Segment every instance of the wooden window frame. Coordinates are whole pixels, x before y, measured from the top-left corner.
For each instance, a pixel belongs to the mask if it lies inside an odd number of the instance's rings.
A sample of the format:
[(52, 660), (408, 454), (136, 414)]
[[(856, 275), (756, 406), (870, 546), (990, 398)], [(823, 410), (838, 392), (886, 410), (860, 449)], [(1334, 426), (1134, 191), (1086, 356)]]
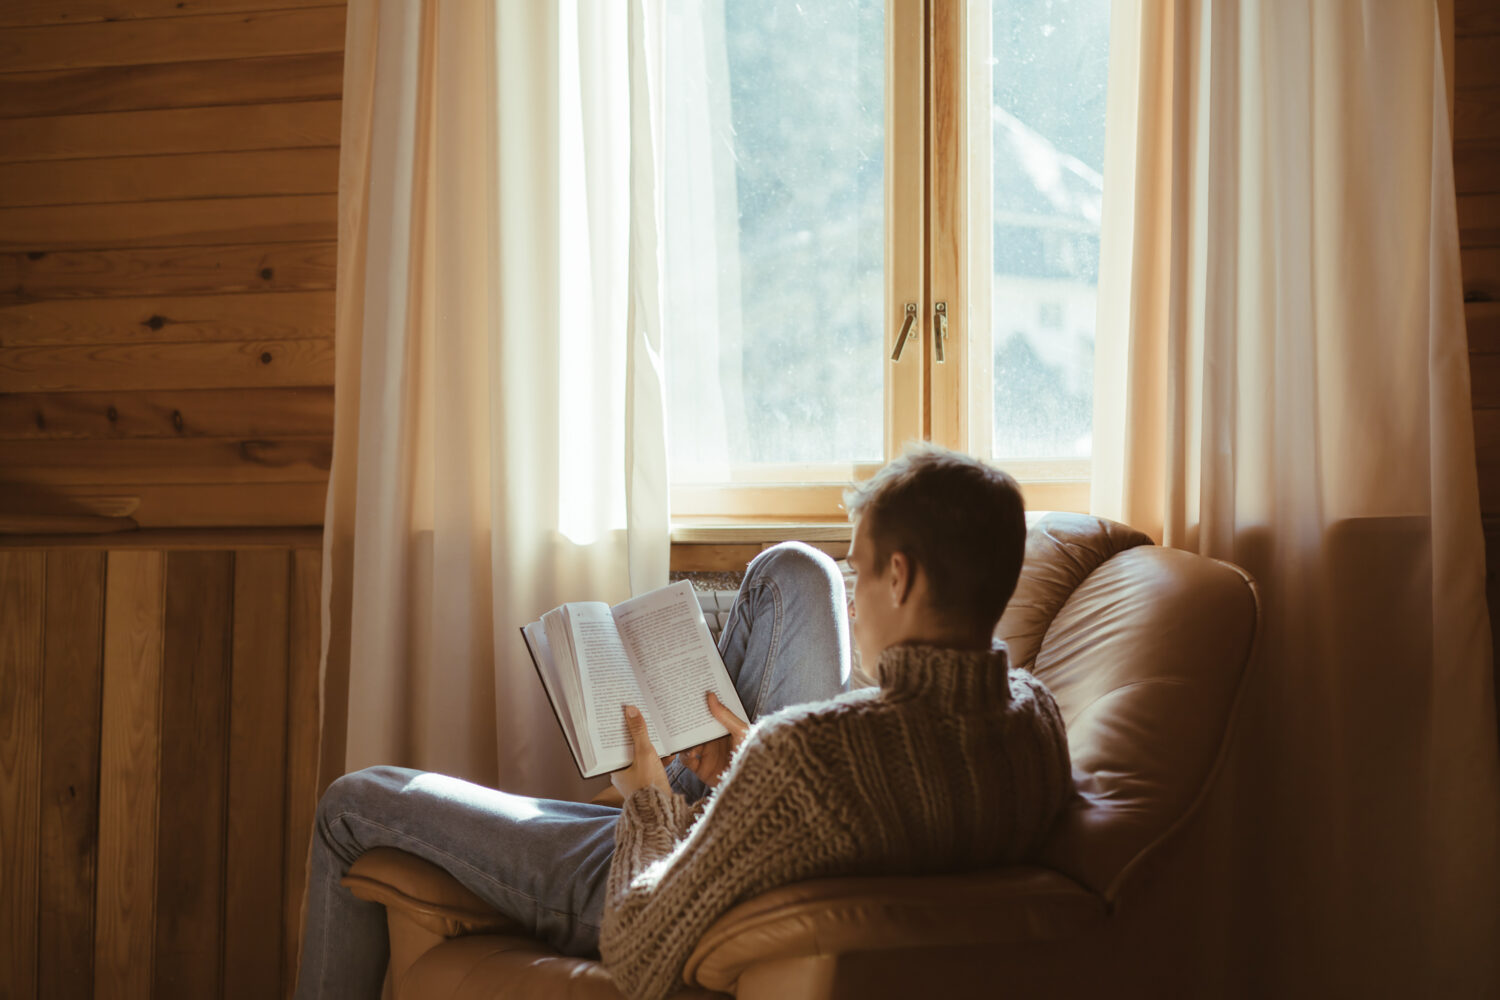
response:
[[(991, 364), (987, 351), (971, 351), (968, 334), (972, 314), (988, 322), (991, 249), (987, 239), (970, 240), (969, 219), (977, 210), (988, 215), (989, 191), (969, 189), (969, 177), (989, 177), (988, 107), (972, 107), (967, 96), (972, 84), (987, 72), (990, 57), (989, 4), (960, 0), (886, 0), (886, 286), (884, 306), (885, 461), (895, 458), (912, 441), (929, 441), (954, 450), (987, 453), (992, 419)], [(717, 524), (725, 541), (744, 541), (744, 529), (760, 525), (768, 541), (784, 533), (788, 523), (812, 526), (846, 521), (842, 498), (847, 485), (874, 475), (876, 463), (736, 467), (724, 483), (674, 483), (669, 487), (675, 537), (707, 542)], [(1028, 508), (1087, 511), (1089, 500), (1089, 460), (1013, 460), (996, 459), (1020, 481)], [(898, 362), (890, 360), (907, 302), (917, 302), (919, 321)], [(946, 304), (947, 324), (943, 364), (935, 363), (936, 304)]]

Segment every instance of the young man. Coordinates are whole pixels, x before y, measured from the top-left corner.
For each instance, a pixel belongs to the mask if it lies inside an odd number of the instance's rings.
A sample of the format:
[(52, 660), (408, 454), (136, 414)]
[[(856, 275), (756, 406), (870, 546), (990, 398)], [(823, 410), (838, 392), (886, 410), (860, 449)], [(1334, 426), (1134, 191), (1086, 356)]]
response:
[(654, 756), (639, 716), (624, 708), (636, 745), (635, 763), (613, 776), (623, 808), (513, 797), (452, 779), (394, 768), (369, 769), (336, 781), (318, 808), (299, 997), (378, 995), (386, 945), (383, 908), (355, 900), (337, 882), (357, 855), (378, 844), (401, 847), (444, 866), (472, 890), (566, 953), (590, 953), (597, 946), (621, 989), (633, 997), (663, 997), (679, 986), (684, 960), (709, 924), (738, 901), (792, 881), (835, 874), (939, 872), (1019, 861), (1037, 848), (1073, 787), (1063, 724), (1050, 694), (1030, 674), (1011, 670), (993, 631), (1016, 584), (1024, 551), (1025, 525), (1020, 493), (1010, 476), (964, 456), (928, 449), (898, 459), (848, 498), (856, 532), (848, 560), (857, 576), (851, 608), (855, 641), (880, 686), (847, 693), (848, 651), (842, 579), (826, 556), (795, 544), (770, 549), (752, 562), (719, 646), (754, 726), (746, 726), (710, 697), (710, 708), (731, 734), (682, 754), (667, 768)]

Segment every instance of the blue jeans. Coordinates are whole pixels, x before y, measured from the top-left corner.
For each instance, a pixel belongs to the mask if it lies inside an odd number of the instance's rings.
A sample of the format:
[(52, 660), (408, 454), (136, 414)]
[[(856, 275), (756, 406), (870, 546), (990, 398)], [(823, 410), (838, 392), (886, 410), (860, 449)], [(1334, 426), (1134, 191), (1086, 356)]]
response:
[[(385, 907), (357, 899), (338, 883), (361, 853), (378, 846), (396, 847), (439, 865), (482, 899), (567, 955), (596, 953), (618, 808), (514, 795), (433, 773), (394, 767), (373, 767), (338, 778), (320, 800), (314, 829), (308, 897), (297, 997), (379, 997), (388, 956)], [(826, 699), (848, 688), (850, 656), (843, 580), (831, 558), (801, 543), (788, 543), (763, 551), (749, 567), (719, 641), (719, 651), (751, 720), (790, 705)], [(694, 801), (708, 790), (676, 760), (667, 769), (673, 785)]]

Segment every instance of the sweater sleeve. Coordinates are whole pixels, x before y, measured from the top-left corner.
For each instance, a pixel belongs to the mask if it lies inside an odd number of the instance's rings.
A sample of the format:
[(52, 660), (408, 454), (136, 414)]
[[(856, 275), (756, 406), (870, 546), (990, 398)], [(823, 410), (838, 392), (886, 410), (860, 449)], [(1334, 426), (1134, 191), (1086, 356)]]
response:
[(840, 839), (826, 812), (819, 808), (806, 771), (765, 745), (745, 745), (695, 825), (685, 800), (655, 788), (639, 789), (626, 800), (616, 831), (616, 849), (609, 875), (600, 945), (602, 956), (618, 988), (636, 1000), (664, 997), (680, 986), (685, 960), (710, 924), (742, 898), (806, 876), (837, 851), (848, 854), (849, 845), (830, 843)]

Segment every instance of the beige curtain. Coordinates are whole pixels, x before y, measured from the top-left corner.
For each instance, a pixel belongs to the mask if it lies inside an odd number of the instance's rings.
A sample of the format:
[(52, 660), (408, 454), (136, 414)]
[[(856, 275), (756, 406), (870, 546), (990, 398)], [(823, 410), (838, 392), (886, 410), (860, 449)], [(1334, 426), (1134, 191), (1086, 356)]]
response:
[(584, 793), (517, 629), (563, 600), (618, 600), (666, 582), (668, 549), (660, 353), (656, 131), (660, 95), (656, 13), (649, 2), (480, 3), (463, 0), (373, 0), (349, 5), (340, 186), (335, 448), (325, 527), (323, 778), (379, 762), (433, 769), (518, 792), (570, 797)]
[(1118, 0), (1114, 4), (1096, 379), (1094, 508), (1178, 546), (1241, 563), (1259, 579), (1265, 601), (1262, 636), (1233, 757), (1205, 820), (1212, 846), (1206, 877), (1178, 912), (1194, 939), (1192, 981), (1206, 993), (1257, 996), (1493, 996), (1500, 992), (1500, 786), (1484, 576), (1441, 31), (1433, 2)]

